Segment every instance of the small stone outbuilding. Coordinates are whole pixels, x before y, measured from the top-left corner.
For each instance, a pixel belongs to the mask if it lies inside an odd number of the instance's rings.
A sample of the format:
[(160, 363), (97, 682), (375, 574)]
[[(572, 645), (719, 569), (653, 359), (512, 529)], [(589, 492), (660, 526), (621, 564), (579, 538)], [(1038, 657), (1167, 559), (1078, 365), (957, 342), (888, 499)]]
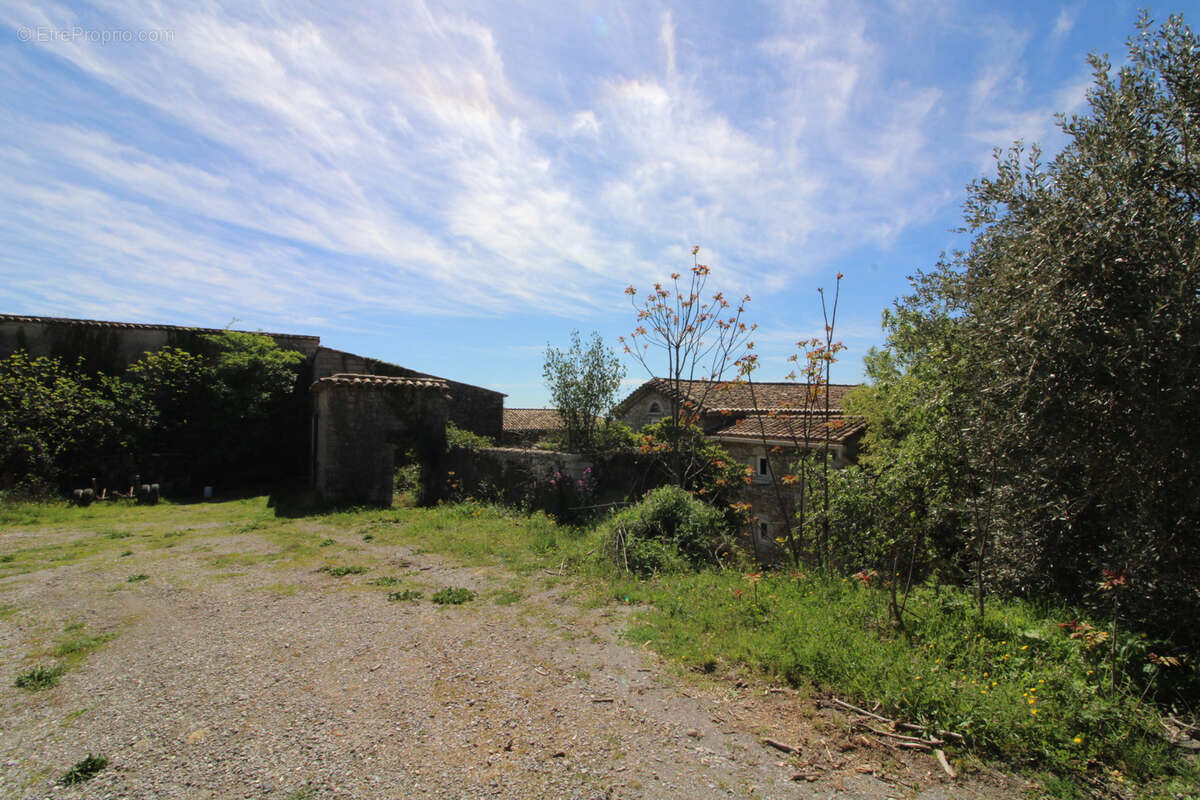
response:
[(422, 465), (422, 497), (437, 497), (446, 448), (445, 428), (448, 415), (448, 385), (444, 380), (340, 373), (313, 382), (314, 408), (312, 427), (313, 478), (316, 489), (326, 499), (337, 504), (391, 507), (393, 494), (396, 449), (413, 450)]

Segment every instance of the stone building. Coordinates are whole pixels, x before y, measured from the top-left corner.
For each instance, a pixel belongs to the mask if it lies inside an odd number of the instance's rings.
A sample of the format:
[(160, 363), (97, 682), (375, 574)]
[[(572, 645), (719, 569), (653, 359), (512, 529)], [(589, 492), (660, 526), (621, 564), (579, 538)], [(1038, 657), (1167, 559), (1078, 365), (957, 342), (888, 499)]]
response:
[(422, 467), (422, 494), (426, 497), (437, 497), (446, 449), (445, 429), (448, 415), (449, 385), (443, 380), (340, 373), (317, 380), (311, 386), (314, 402), (312, 429), (312, 470), (315, 486), (322, 496), (337, 503), (388, 507), (392, 504), (396, 452), (414, 451)]
[[(86, 371), (118, 374), (145, 354), (169, 345), (195, 352), (203, 348), (202, 336), (222, 333), (221, 329), (182, 326), (0, 314), (0, 359), (19, 349), (24, 349), (34, 356), (56, 356), (69, 363), (82, 358)], [(449, 391), (448, 419), (460, 428), (499, 440), (503, 429), (503, 393), (423, 373), (383, 361), (322, 346), (318, 336), (266, 333), (282, 348), (298, 351), (306, 357), (301, 376), (303, 386), (338, 373), (369, 374), (445, 381)]]
[[(267, 333), (280, 347), (304, 354), (299, 384), (312, 389), (304, 395), (311, 400), (311, 428), (300, 419), (295, 441), (309, 444), (310, 461), (308, 473), (321, 492), (336, 502), (390, 505), (395, 447), (416, 451), (423, 461), (437, 465), (444, 451), (446, 423), (499, 440), (503, 429), (503, 393), (419, 372), (387, 362), (322, 346), (318, 336)], [(35, 356), (54, 356), (71, 365), (79, 361), (87, 372), (117, 374), (146, 354), (171, 345), (192, 352), (204, 352), (204, 336), (222, 333), (222, 329), (0, 314), (0, 359), (22, 349)]]
[(505, 408), (503, 414), (503, 445), (514, 447), (529, 447), (553, 433), (564, 430), (564, 423), (557, 409), (541, 408)]
[(636, 430), (671, 416), (675, 404), (695, 415), (705, 435), (723, 446), (731, 457), (751, 468), (751, 482), (745, 489), (745, 499), (751, 506), (756, 550), (768, 552), (784, 529), (784, 514), (791, 516), (796, 490), (786, 492), (782, 510), (771, 477), (789, 474), (798, 453), (822, 451), (827, 442), (836, 467), (856, 462), (858, 445), (866, 426), (862, 420), (844, 414), (845, 396), (857, 385), (831, 384), (828, 388), (828, 415), (824, 387), (813, 397), (805, 384), (692, 381), (673, 382), (655, 377), (631, 393), (616, 409), (616, 416)]

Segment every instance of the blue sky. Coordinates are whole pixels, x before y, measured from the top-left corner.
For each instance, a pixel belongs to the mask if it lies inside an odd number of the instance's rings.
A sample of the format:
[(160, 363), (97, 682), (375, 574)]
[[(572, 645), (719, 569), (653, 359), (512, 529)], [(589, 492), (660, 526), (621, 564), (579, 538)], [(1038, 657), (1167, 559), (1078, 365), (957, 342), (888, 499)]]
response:
[[(834, 380), (861, 380), (863, 353), (880, 340), (879, 313), (907, 289), (906, 277), (956, 246), (966, 184), (990, 170), (992, 149), (1018, 139), (1061, 147), (1053, 114), (1083, 110), (1091, 78), (1086, 53), (1109, 53), (1119, 65), (1137, 14), (1137, 3), (856, 2), (742, 3), (389, 2), (352, 4), (234, 3), (65, 3), (0, 1), (0, 297), (0, 312), (319, 334), (325, 344), (508, 393), (508, 407), (544, 405), (541, 364), (547, 343), (566, 347), (571, 329), (598, 330), (612, 344), (635, 325), (625, 286), (644, 287), (690, 265), (693, 244), (712, 270), (710, 288), (750, 297), (764, 379), (781, 379), (796, 341), (821, 331), (817, 287), (832, 288), (835, 273), (844, 272), (838, 334), (847, 346)], [(629, 362), (630, 386), (647, 377)]]

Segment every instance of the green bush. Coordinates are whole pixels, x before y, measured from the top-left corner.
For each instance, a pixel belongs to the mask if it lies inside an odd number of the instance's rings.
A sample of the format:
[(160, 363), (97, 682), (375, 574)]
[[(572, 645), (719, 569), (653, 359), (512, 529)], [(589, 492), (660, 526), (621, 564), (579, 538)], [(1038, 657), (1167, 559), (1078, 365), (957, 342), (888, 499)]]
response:
[(447, 449), (461, 449), (474, 452), (495, 446), (495, 442), (489, 437), (477, 434), (471, 431), (461, 429), (452, 422), (447, 422), (446, 427), (446, 437)]
[(718, 553), (727, 539), (728, 530), (723, 512), (698, 500), (686, 491), (673, 485), (652, 490), (637, 504), (615, 515), (606, 523), (605, 537), (611, 554), (618, 565), (638, 574), (652, 574), (699, 567), (716, 562)]

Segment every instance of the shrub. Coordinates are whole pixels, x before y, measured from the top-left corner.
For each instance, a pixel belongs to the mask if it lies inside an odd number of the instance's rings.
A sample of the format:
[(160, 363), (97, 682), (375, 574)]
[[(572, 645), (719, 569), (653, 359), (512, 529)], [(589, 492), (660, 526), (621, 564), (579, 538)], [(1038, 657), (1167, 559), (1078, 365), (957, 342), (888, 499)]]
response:
[(475, 599), (477, 593), (465, 588), (456, 588), (446, 587), (434, 593), (431, 598), (432, 602), (439, 605), (456, 604), (463, 604)]
[(103, 756), (89, 754), (86, 758), (78, 762), (59, 778), (58, 783), (63, 786), (70, 786), (89, 780), (108, 766), (108, 760)]
[(637, 574), (651, 574), (699, 567), (717, 562), (717, 554), (727, 540), (728, 530), (723, 512), (698, 500), (686, 491), (674, 486), (664, 486), (647, 493), (641, 502), (615, 515), (606, 525), (606, 538), (610, 552), (617, 564)]

